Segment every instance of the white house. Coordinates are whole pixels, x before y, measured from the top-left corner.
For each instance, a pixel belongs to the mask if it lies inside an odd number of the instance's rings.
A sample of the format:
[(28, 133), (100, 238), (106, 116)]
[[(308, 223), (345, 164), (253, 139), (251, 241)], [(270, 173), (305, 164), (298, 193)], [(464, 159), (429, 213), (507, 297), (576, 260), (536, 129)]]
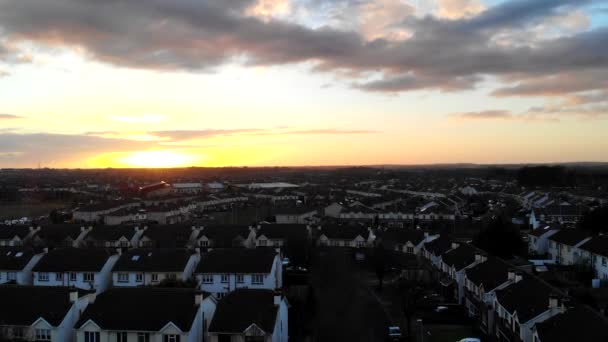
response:
[[(467, 244), (462, 244), (460, 245), (454, 245), (453, 248), (442, 254), (439, 263), (441, 271), (450, 279), (455, 282), (454, 291), (454, 297), (460, 305), (463, 303), (465, 291), (465, 270), (487, 260), (486, 255), (472, 246)], [(444, 282), (444, 284), (450, 284), (445, 282)]]
[(275, 216), (276, 222), (278, 224), (306, 224), (315, 221), (315, 217), (318, 213), (316, 209), (312, 208), (304, 207), (295, 207), (293, 208), (283, 208), (278, 211)]
[(131, 287), (157, 285), (167, 279), (173, 279), (183, 281), (190, 279), (200, 259), (200, 254), (183, 249), (142, 249), (141, 248), (128, 250), (121, 254), (112, 271), (112, 282), (114, 287)]
[(106, 250), (100, 249), (61, 248), (56, 249), (44, 254), (40, 260), (33, 268), (33, 286), (63, 286), (74, 287), (85, 290), (94, 290), (98, 293), (102, 292), (111, 286), (111, 270), (118, 259), (119, 254), (110, 254)]
[(92, 299), (93, 294), (86, 294), (64, 287), (55, 287), (37, 288), (29, 286), (0, 286), (0, 300), (4, 309), (0, 311), (0, 336), (3, 340), (48, 341), (74, 341), (74, 326), (80, 316)]
[(195, 272), (197, 278), (199, 282), (201, 290), (211, 293), (220, 298), (226, 294), (239, 288), (264, 289), (274, 290), (282, 288), (282, 264), (280, 255), (272, 248), (257, 248), (253, 249), (239, 248), (232, 248), (228, 249), (215, 249), (204, 255)]
[(543, 255), (548, 253), (549, 247), (549, 243), (548, 239), (559, 231), (558, 229), (551, 229), (551, 226), (546, 226), (546, 230), (545, 228), (536, 229), (528, 233), (528, 249), (529, 253), (537, 255)]
[(573, 229), (563, 229), (548, 238), (549, 243), (548, 254), (551, 259), (558, 264), (563, 265), (573, 265), (579, 263), (581, 260), (581, 251), (577, 248), (592, 238), (588, 233), (581, 230)]
[(0, 248), (0, 284), (11, 283), (15, 283), (19, 285), (32, 285), (32, 269), (44, 254), (37, 254), (31, 249), (20, 247), (14, 247), (10, 248)]
[(322, 226), (317, 229), (317, 245), (322, 246), (342, 247), (363, 248), (373, 246), (375, 241), (376, 237), (371, 228), (368, 228), (356, 226)]
[(280, 293), (270, 290), (238, 289), (220, 300), (209, 328), (209, 342), (241, 342), (252, 341), (275, 342), (287, 342), (289, 338), (288, 323), (288, 302)]
[(596, 278), (608, 283), (608, 237), (604, 236), (597, 236), (586, 242), (579, 247), (581, 251), (583, 260), (585, 262), (590, 263), (596, 274)]
[(204, 298), (202, 293), (192, 289), (174, 289), (150, 287), (130, 288), (111, 289), (97, 296), (94, 303), (86, 308), (76, 326), (76, 342), (104, 342), (108, 341), (117, 342), (139, 341), (144, 342), (197, 342), (206, 341), (205, 334), (216, 309), (216, 300), (211, 296)]

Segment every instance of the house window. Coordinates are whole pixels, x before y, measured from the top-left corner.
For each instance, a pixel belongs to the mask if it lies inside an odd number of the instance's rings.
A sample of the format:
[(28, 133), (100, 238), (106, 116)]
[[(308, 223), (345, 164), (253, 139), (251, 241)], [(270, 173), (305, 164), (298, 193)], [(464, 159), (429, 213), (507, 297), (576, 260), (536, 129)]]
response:
[(93, 282), (94, 278), (94, 274), (92, 273), (84, 273), (83, 277), (85, 282)]
[(10, 281), (15, 281), (16, 279), (16, 272), (7, 272), (7, 280)]
[(50, 329), (36, 329), (35, 332), (36, 341), (51, 341), (51, 333)]
[(258, 246), (265, 246), (267, 245), (267, 241), (263, 239), (259, 239), (261, 240), (258, 240)]
[(414, 247), (408, 246), (406, 249), (407, 253), (412, 254), (414, 254)]
[(84, 332), (85, 342), (100, 342), (100, 332), (94, 332), (86, 331)]
[(202, 277), (202, 283), (209, 284), (213, 284), (213, 275), (207, 274), (203, 274)]
[(240, 274), (237, 274), (236, 277), (236, 282), (239, 283), (244, 283), (244, 275)]
[(45, 282), (49, 281), (49, 274), (45, 272), (42, 272), (38, 274), (38, 280), (41, 281)]
[(128, 273), (118, 273), (117, 277), (117, 281), (120, 283), (124, 283), (128, 282), (129, 277)]
[(180, 337), (179, 335), (175, 335), (171, 334), (169, 335), (163, 335), (163, 342), (180, 342)]
[(136, 276), (136, 282), (140, 283), (143, 282), (143, 274), (141, 273), (137, 273)]
[(77, 273), (73, 272), (71, 272), (69, 276), (71, 282), (72, 281), (76, 281), (77, 279)]
[(199, 246), (204, 247), (208, 247), (209, 245), (209, 241), (207, 240), (200, 240), (199, 242)]
[(229, 282), (229, 278), (228, 274), (222, 274), (221, 277), (221, 283), (227, 283)]
[(226, 294), (227, 293), (219, 292), (217, 293), (216, 294), (217, 299), (219, 299), (223, 298)]
[(252, 284), (262, 284), (263, 282), (263, 275), (258, 274), (254, 274), (253, 276), (252, 274)]
[(127, 332), (117, 332), (116, 335), (116, 342), (127, 342)]
[(152, 274), (151, 277), (152, 282), (158, 282), (158, 274)]
[(55, 274), (55, 280), (58, 281), (62, 281), (63, 279), (63, 273), (58, 272), (56, 273)]
[(137, 334), (137, 342), (150, 342), (150, 333), (145, 333), (141, 332)]
[(364, 241), (357, 241), (356, 245), (359, 249), (360, 248), (364, 247), (365, 243)]

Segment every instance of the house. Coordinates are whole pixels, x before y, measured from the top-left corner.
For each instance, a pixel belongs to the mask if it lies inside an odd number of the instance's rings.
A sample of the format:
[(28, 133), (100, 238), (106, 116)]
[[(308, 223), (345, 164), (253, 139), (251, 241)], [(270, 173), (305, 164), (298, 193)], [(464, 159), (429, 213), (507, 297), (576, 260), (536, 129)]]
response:
[(552, 229), (551, 225), (544, 226), (546, 227), (533, 230), (528, 233), (528, 253), (535, 255), (544, 255), (548, 253), (549, 245), (548, 238), (559, 232), (559, 229)]
[(315, 221), (315, 216), (319, 213), (315, 208), (303, 207), (281, 208), (277, 210), (275, 217), (276, 223), (281, 224), (307, 224)]
[(130, 287), (156, 285), (167, 279), (174, 279), (185, 281), (191, 278), (196, 267), (200, 259), (200, 254), (183, 249), (147, 249), (138, 248), (128, 250), (122, 253), (112, 270), (112, 282), (115, 287)]
[(465, 286), (464, 303), (465, 308), (469, 317), (475, 318), (480, 329), (488, 335), (492, 335), (494, 324), (494, 310), (493, 306), (496, 295), (496, 291), (505, 287), (522, 279), (522, 275), (521, 271), (516, 271), (508, 264), (502, 260), (491, 256), (486, 261), (477, 264), (465, 270), (464, 282)]
[(125, 224), (140, 223), (145, 223), (148, 219), (148, 215), (145, 209), (138, 207), (127, 207), (125, 208), (121, 208), (103, 215), (103, 220), (104, 224), (109, 226)]
[(116, 288), (97, 295), (95, 301), (86, 308), (76, 325), (76, 342), (122, 341), (161, 342), (200, 342), (204, 340), (204, 336), (216, 308), (216, 300), (211, 297), (192, 289), (176, 289), (149, 287), (142, 288)]
[(185, 248), (194, 246), (196, 238), (200, 232), (195, 226), (183, 225), (154, 225), (156, 226), (144, 227), (143, 230), (144, 230), (139, 241), (139, 247), (148, 248)]
[(550, 223), (571, 224), (576, 224), (583, 216), (588, 210), (588, 208), (582, 206), (574, 205), (564, 205), (561, 204), (557, 205), (551, 205), (547, 206), (541, 210), (540, 216), (540, 220), (544, 222)]
[(317, 246), (347, 247), (362, 248), (373, 246), (376, 237), (372, 229), (360, 226), (348, 226), (326, 225), (319, 228), (316, 233), (318, 235), (317, 242)]
[(204, 188), (203, 189), (203, 184), (199, 182), (191, 182), (189, 183), (174, 183), (171, 185), (174, 192), (178, 193), (195, 194), (203, 192)]
[(444, 279), (440, 282), (444, 289), (445, 296), (451, 296), (456, 299), (459, 304), (462, 304), (464, 300), (465, 278), (465, 270), (474, 266), (487, 260), (487, 257), (485, 253), (468, 244), (454, 244), (452, 248), (441, 255), (439, 263), (439, 267), (444, 275)]
[(554, 290), (548, 285), (530, 275), (524, 273), (522, 279), (502, 289), (496, 291), (496, 296), (494, 303), (495, 319), (494, 317), (495, 327), (493, 330), (497, 338), (502, 341), (512, 341), (533, 342), (532, 329), (535, 324), (542, 322), (560, 313), (564, 313), (564, 306), (561, 305), (562, 296), (553, 292)]
[(297, 241), (304, 242), (308, 239), (310, 227), (302, 224), (263, 224), (256, 227), (255, 242), (254, 246), (259, 247), (283, 247), (289, 241)]
[(266, 289), (273, 290), (282, 288), (282, 264), (280, 256), (273, 248), (257, 248), (253, 249), (237, 248), (231, 248), (229, 249), (215, 249), (204, 255), (195, 272), (197, 278), (199, 282), (201, 290), (208, 292), (220, 298), (227, 293), (239, 288)]
[(31, 244), (35, 246), (54, 248), (69, 247), (79, 247), (83, 239), (92, 228), (93, 227), (86, 227), (76, 224), (59, 224), (55, 225), (51, 225), (43, 226), (31, 239)]
[(582, 261), (591, 265), (595, 272), (596, 278), (601, 280), (604, 282), (608, 282), (608, 236), (596, 236), (598, 237), (593, 237), (578, 247), (581, 252)]
[(574, 341), (597, 342), (603, 342), (608, 341), (608, 321), (590, 308), (582, 305), (577, 305), (564, 312), (556, 315), (540, 323), (537, 323), (533, 328), (533, 342), (567, 342)]
[(40, 230), (40, 227), (21, 226), (13, 225), (8, 226), (0, 225), (0, 247), (9, 246), (23, 246), (25, 242), (29, 239)]
[(424, 232), (420, 230), (416, 230), (399, 228), (390, 228), (388, 229), (384, 229), (377, 232), (378, 238), (376, 239), (380, 240), (383, 247), (389, 250), (405, 253), (417, 255), (421, 253), (424, 243), (429, 242), (439, 237), (439, 235), (431, 235), (427, 232)]
[(220, 248), (243, 247), (252, 248), (250, 247), (255, 247), (255, 230), (253, 226), (243, 225), (208, 225), (199, 227), (199, 233), (195, 241), (195, 246), (203, 248)]
[(118, 259), (119, 255), (115, 254), (113, 255), (103, 249), (58, 248), (45, 253), (33, 269), (33, 286), (63, 286), (74, 287), (85, 290), (94, 290), (98, 293), (102, 292), (111, 285), (111, 270), (115, 263)]
[(110, 248), (129, 248), (138, 246), (139, 240), (144, 230), (141, 228), (134, 226), (124, 226), (96, 226), (84, 237), (82, 242), (85, 247)]
[(342, 204), (335, 202), (324, 208), (324, 215), (329, 217), (338, 218), (339, 218), (341, 213), (345, 208)]
[(77, 222), (98, 222), (102, 220), (103, 216), (117, 210), (125, 208), (134, 207), (138, 207), (140, 203), (133, 201), (109, 201), (107, 202), (103, 202), (91, 204), (86, 205), (75, 209), (73, 213), (73, 220)]
[(42, 256), (42, 254), (36, 254), (33, 249), (22, 247), (5, 247), (0, 249), (0, 284), (13, 283), (20, 285), (32, 285), (32, 270), (33, 268)]
[(288, 304), (286, 299), (278, 292), (270, 290), (246, 289), (238, 289), (220, 300), (213, 318), (209, 327), (209, 342), (247, 341), (287, 342), (289, 338), (288, 325)]
[(587, 232), (576, 229), (563, 229), (548, 238), (549, 243), (548, 252), (549, 258), (553, 260), (558, 264), (563, 265), (573, 265), (580, 262), (580, 250), (577, 248), (592, 238)]
[(449, 250), (458, 246), (458, 244), (454, 244), (450, 238), (444, 236), (440, 236), (440, 237), (422, 245), (422, 256), (432, 264), (438, 267), (441, 259), (441, 255)]
[(172, 190), (171, 185), (163, 181), (139, 187), (138, 191), (141, 196), (150, 198), (153, 197), (161, 197), (170, 194)]
[(192, 204), (185, 203), (174, 203), (162, 205), (158, 205), (146, 207), (147, 217), (148, 221), (154, 222), (158, 224), (175, 224), (186, 221), (189, 217), (190, 211), (196, 208), (196, 204), (192, 203)]
[(0, 302), (3, 308), (0, 312), (0, 340), (31, 341), (72, 341), (74, 337), (74, 326), (80, 317), (80, 312), (84, 310), (91, 300), (90, 296), (81, 291), (60, 287), (49, 287), (43, 288), (28, 286), (2, 285), (0, 289)]

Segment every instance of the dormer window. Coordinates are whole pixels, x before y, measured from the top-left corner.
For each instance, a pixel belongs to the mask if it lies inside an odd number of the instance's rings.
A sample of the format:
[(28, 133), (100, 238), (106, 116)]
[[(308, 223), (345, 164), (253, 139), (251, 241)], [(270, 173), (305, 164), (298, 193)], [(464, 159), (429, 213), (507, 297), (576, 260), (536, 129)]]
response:
[(84, 281), (87, 282), (93, 282), (94, 278), (94, 274), (92, 273), (84, 273), (83, 278), (84, 276)]
[(128, 280), (129, 276), (128, 273), (118, 273), (117, 277), (117, 281), (120, 283), (124, 283), (128, 282), (129, 278)]
[(203, 274), (202, 277), (202, 283), (207, 284), (213, 284), (213, 275), (209, 274)]
[(163, 335), (163, 342), (180, 342), (180, 336), (178, 335), (170, 334), (166, 334), (168, 335)]
[(229, 282), (229, 278), (228, 274), (222, 274), (221, 277), (221, 283), (227, 283)]
[(252, 275), (252, 284), (263, 284), (263, 275), (259, 274), (256, 274)]
[(202, 247), (208, 247), (209, 245), (209, 241), (207, 240), (200, 240), (199, 242), (199, 246)]
[(77, 274), (74, 272), (70, 272), (69, 277), (71, 282), (72, 281), (76, 281), (77, 279)]
[(45, 272), (42, 272), (38, 274), (38, 280), (44, 282), (50, 281), (49, 280), (49, 274)]

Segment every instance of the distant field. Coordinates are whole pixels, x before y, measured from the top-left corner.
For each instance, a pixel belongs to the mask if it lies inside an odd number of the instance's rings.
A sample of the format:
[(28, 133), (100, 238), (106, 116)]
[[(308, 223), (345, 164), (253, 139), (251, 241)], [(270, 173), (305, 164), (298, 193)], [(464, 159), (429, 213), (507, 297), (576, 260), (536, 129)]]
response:
[(0, 220), (13, 219), (24, 217), (37, 217), (43, 215), (47, 215), (51, 210), (64, 207), (67, 205), (61, 202), (44, 202), (42, 203), (30, 203), (10, 204), (0, 203)]

